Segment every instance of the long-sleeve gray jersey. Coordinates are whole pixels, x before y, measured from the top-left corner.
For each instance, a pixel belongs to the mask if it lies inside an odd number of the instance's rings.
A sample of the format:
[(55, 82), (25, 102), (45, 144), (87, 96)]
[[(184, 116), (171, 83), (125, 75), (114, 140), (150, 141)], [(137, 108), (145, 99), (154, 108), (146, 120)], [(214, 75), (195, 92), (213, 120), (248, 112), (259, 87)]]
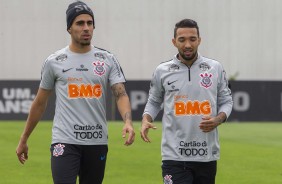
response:
[(65, 143), (85, 145), (99, 145), (108, 143), (108, 132), (106, 120), (106, 100), (107, 84), (109, 83), (111, 87), (113, 84), (126, 82), (120, 66), (114, 55), (104, 50), (92, 46), (89, 52), (82, 54), (71, 52), (68, 46), (67, 46), (48, 57), (43, 66), (40, 87), (44, 89), (55, 89), (56, 97), (56, 105), (52, 131), (52, 143)]
[(220, 112), (224, 112), (228, 117), (231, 112), (233, 103), (230, 89), (228, 87), (228, 82), (226, 78), (224, 69), (220, 63), (216, 61), (199, 55), (197, 59), (190, 68), (178, 60), (176, 55), (172, 60), (160, 64), (155, 71), (151, 83), (148, 100), (143, 114), (149, 114), (154, 120), (161, 108), (163, 102), (164, 113), (162, 120), (163, 133), (162, 134), (162, 160), (191, 161), (207, 162), (219, 159), (220, 152), (218, 130), (216, 129), (206, 134), (200, 130), (199, 126), (203, 116), (215, 116)]

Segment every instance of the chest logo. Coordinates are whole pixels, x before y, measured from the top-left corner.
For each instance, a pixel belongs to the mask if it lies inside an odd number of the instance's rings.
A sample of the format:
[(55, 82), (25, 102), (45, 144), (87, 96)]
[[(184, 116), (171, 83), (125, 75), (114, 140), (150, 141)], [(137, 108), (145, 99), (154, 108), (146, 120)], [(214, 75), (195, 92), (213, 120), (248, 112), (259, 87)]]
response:
[(210, 115), (212, 111), (210, 102), (206, 100), (207, 101), (188, 101), (186, 102), (182, 101), (178, 101), (174, 103), (174, 107), (175, 113), (176, 116), (180, 116), (187, 115), (185, 116), (198, 115)]
[(70, 83), (72, 84), (68, 84), (68, 97), (72, 99), (83, 98), (97, 98), (97, 99), (101, 97), (103, 93), (102, 88), (103, 87), (99, 84), (93, 84), (95, 85), (90, 84), (86, 84), (82, 83), (83, 84)]
[(93, 63), (94, 67), (93, 71), (95, 72), (93, 73), (99, 76), (101, 76), (105, 74), (106, 70), (104, 65), (106, 64), (102, 61), (96, 61), (94, 62)]
[(73, 68), (70, 68), (66, 69), (62, 69), (63, 74), (64, 73), (72, 69)]
[(175, 82), (178, 80), (176, 80), (171, 82), (169, 81), (168, 80), (167, 84), (170, 85)]
[(200, 73), (201, 81), (200, 82), (201, 86), (205, 87), (203, 88), (209, 88), (212, 84), (212, 82), (211, 77), (214, 75), (206, 73), (202, 73), (201, 75)]

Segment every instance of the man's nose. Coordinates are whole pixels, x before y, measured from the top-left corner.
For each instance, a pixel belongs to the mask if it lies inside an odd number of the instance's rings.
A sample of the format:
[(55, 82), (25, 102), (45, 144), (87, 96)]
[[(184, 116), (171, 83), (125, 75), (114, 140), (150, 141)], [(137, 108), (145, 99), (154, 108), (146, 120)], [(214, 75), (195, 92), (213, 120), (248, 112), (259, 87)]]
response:
[(90, 27), (86, 22), (83, 26), (83, 30), (89, 30), (90, 28)]
[(191, 48), (191, 45), (189, 41), (186, 41), (185, 44), (185, 48)]

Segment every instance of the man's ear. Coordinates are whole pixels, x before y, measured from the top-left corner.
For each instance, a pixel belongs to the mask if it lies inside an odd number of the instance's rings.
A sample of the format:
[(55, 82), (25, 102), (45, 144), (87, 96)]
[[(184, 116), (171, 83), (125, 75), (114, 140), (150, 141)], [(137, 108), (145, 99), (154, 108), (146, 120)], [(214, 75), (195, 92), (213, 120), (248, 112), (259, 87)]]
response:
[(176, 39), (174, 37), (172, 40), (173, 45), (176, 46)]
[(70, 35), (71, 33), (71, 28), (70, 28), (67, 30)]
[(201, 42), (201, 37), (199, 37), (199, 46)]

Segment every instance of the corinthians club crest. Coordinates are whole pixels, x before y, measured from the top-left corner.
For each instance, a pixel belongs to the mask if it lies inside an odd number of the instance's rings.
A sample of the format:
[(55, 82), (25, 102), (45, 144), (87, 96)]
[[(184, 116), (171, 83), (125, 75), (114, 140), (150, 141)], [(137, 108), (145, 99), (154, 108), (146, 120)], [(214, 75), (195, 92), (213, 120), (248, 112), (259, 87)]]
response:
[(164, 178), (164, 184), (173, 184), (173, 181), (171, 180), (172, 176), (170, 175), (166, 175)]
[(203, 88), (208, 88), (212, 85), (212, 81), (211, 78), (213, 75), (212, 74), (204, 73), (205, 74), (200, 74), (200, 78), (201, 76), (202, 78), (200, 82), (201, 86), (205, 87)]
[(93, 72), (94, 70), (94, 74), (101, 76), (105, 74), (106, 70), (104, 66), (105, 63), (102, 61), (97, 61), (93, 62), (94, 67)]
[(53, 155), (55, 157), (59, 157), (57, 156), (63, 155), (64, 151), (64, 149), (65, 145), (61, 144), (58, 144), (54, 146)]

